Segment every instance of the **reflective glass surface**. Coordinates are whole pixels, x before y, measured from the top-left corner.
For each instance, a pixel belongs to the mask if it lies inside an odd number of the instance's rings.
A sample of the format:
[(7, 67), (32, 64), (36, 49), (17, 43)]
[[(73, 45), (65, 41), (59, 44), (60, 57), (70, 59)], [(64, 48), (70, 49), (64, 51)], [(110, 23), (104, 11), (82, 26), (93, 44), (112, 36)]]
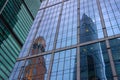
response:
[(43, 36), (45, 38), (46, 42), (46, 51), (51, 50), (53, 49), (53, 45), (56, 32), (57, 25), (60, 12), (61, 6), (61, 4), (60, 4), (53, 6), (45, 9), (44, 15), (40, 24), (38, 24), (39, 28), (37, 33), (36, 38), (40, 36)]
[(80, 43), (91, 41), (99, 39), (105, 37), (103, 36), (102, 25), (101, 24), (99, 12), (96, 0), (80, 0)]
[(113, 80), (112, 78), (112, 74), (111, 70), (110, 63), (108, 55), (107, 50), (105, 43), (106, 42), (100, 42), (102, 43), (97, 43), (84, 46), (80, 47), (80, 72), (81, 80), (95, 80), (93, 79), (98, 80)]
[(76, 80), (76, 49), (71, 49), (69, 50), (61, 51), (54, 54), (54, 57), (52, 69), (51, 76), (50, 80)]
[(47, 6), (53, 5), (58, 3), (63, 1), (61, 0), (49, 0)]
[(120, 38), (117, 38), (115, 39), (110, 40), (110, 44), (112, 53), (113, 59), (117, 73), (117, 74), (120, 80)]
[(120, 2), (119, 0), (100, 0), (100, 4), (101, 6), (104, 19), (107, 30), (108, 36), (117, 35), (115, 34), (120, 34), (120, 4), (119, 6)]
[(77, 42), (77, 2), (73, 0), (69, 0), (69, 1), (64, 2), (62, 13), (60, 25), (59, 32), (57, 40), (56, 48), (62, 48), (68, 46), (75, 45)]
[(38, 80), (43, 79), (41, 80), (46, 80), (48, 72), (48, 70), (50, 63), (51, 55), (43, 55), (45, 56), (34, 57), (36, 58), (27, 59), (26, 61), (22, 60), (24, 61), (20, 61), (16, 63), (13, 71), (10, 78), (8, 79), (13, 80), (18, 80), (18, 79), (22, 80), (26, 79), (24, 80), (31, 79)]
[[(115, 80), (112, 78), (116, 78), (116, 73), (115, 75), (114, 70), (116, 71), (118, 78), (120, 74), (119, 61), (119, 38), (115, 38), (120, 36), (119, 31), (119, 5), (118, 5), (120, 1), (116, 0), (62, 0), (47, 0), (43, 1), (41, 6), (38, 12), (34, 22), (22, 50), (20, 54), (20, 58), (28, 56), (28, 57), (37, 56), (37, 57), (29, 59), (26, 61), (23, 74), (20, 74), (20, 78), (23, 79), (33, 78), (33, 80), (35, 75), (39, 80), (40, 75), (42, 78), (42, 80), (45, 80), (49, 78), (51, 80), (75, 80), (80, 78), (82, 80)], [(40, 36), (44, 37), (46, 44), (45, 52), (41, 53), (42, 54), (31, 55), (29, 54), (32, 48), (31, 46), (35, 39), (36, 39)], [(43, 57), (44, 62), (41, 68), (40, 66), (38, 70), (43, 68), (42, 75), (38, 73), (37, 72), (37, 67), (39, 64), (36, 62), (39, 57)], [(48, 55), (46, 54), (50, 55), (48, 61), (44, 61), (47, 59), (44, 57)], [(78, 78), (76, 74), (80, 72), (80, 77)], [(115, 70), (112, 63), (112, 61), (115, 66)], [(28, 68), (31, 64), (32, 68)], [(76, 63), (80, 63), (80, 66)], [(109, 44), (109, 40), (110, 42), (110, 47)], [(76, 3), (80, 1), (80, 3)], [(27, 72), (25, 71), (30, 70)], [(110, 8), (110, 13), (109, 11)], [(116, 35), (118, 36), (113, 36)], [(50, 53), (52, 54), (47, 54)], [(50, 58), (51, 55), (51, 60)]]

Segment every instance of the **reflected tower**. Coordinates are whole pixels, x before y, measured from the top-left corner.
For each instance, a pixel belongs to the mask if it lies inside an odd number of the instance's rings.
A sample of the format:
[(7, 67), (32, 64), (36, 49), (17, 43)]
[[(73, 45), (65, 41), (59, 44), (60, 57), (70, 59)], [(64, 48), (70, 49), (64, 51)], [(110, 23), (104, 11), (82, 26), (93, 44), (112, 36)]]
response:
[[(81, 64), (80, 70), (81, 68), (81, 80), (104, 80), (102, 79), (106, 80), (105, 69), (105, 68), (102, 52), (101, 47), (99, 43), (98, 43), (94, 45), (92, 45), (84, 46), (80, 48), (81, 53), (80, 56), (81, 62), (80, 66)], [(98, 39), (98, 35), (96, 31), (97, 31), (97, 27), (96, 26), (90, 17), (89, 17), (85, 14), (84, 13), (81, 20), (80, 31), (80, 42), (82, 43), (90, 41), (97, 39)]]
[[(25, 70), (24, 79), (27, 80), (44, 80), (44, 78), (46, 71), (45, 60), (43, 56), (38, 56), (40, 57), (30, 59), (29, 61), (28, 59), (28, 63), (26, 67), (25, 66)], [(34, 42), (30, 55), (40, 54), (40, 53), (45, 51), (45, 44), (46, 46), (45, 41), (43, 37), (38, 37)]]

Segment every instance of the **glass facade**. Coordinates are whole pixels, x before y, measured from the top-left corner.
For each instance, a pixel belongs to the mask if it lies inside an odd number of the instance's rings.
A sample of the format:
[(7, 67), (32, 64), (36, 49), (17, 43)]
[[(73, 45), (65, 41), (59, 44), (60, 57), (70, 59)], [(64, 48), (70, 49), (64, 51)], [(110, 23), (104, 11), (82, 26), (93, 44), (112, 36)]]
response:
[[(119, 7), (119, 3), (120, 1), (116, 0), (79, 0), (46, 0), (44, 1), (43, 1), (40, 7), (36, 17), (30, 31), (25, 43), (21, 51), (17, 62), (11, 75), (10, 80), (15, 80), (24, 78), (23, 74), (26, 74), (25, 69), (28, 62), (33, 58), (37, 59), (38, 57), (42, 56), (45, 60), (46, 72), (44, 76), (44, 80), (119, 80), (120, 78), (120, 67), (119, 69), (120, 63), (120, 43), (119, 18), (120, 11)], [(46, 42), (46, 45), (45, 52), (41, 52), (41, 54), (37, 54), (31, 55), (32, 45), (34, 45), (34, 40), (36, 40), (39, 36), (43, 36)], [(34, 79), (33, 75), (37, 72), (34, 70), (32, 70), (33, 72), (30, 77), (30, 80)], [(39, 62), (34, 64), (39, 65)], [(41, 76), (39, 73), (37, 76)]]
[[(37, 13), (41, 2), (38, 0), (34, 1), (34, 3), (31, 7), (26, 5), (30, 5), (31, 3), (32, 2), (27, 2), (27, 0), (0, 0), (0, 80), (8, 80), (9, 77), (12, 71), (16, 61), (16, 58), (18, 58), (20, 51), (28, 35), (28, 33), (30, 30), (31, 26), (33, 22), (33, 18), (35, 17)], [(34, 11), (31, 11), (32, 10), (34, 9)], [(33, 6), (34, 4), (34, 8)], [(33, 12), (33, 14), (31, 13)]]
[(120, 80), (120, 66), (119, 68), (120, 64), (120, 45), (119, 47), (120, 42), (120, 38), (115, 38), (117, 39), (111, 39), (110, 42), (112, 54), (115, 67), (116, 67), (116, 71), (119, 77)]
[(80, 47), (80, 52), (81, 50), (80, 55), (80, 70), (81, 68), (80, 72), (81, 76), (81, 80), (92, 80), (93, 78), (97, 78), (97, 80), (113, 80), (112, 75), (111, 66), (110, 68), (110, 63), (108, 55), (107, 50), (105, 43), (106, 42), (98, 42), (100, 43), (96, 43), (88, 45), (87, 45)]
[(50, 80), (75, 80), (76, 79), (75, 75), (76, 77), (76, 49), (74, 48), (72, 49), (63, 51), (55, 53), (54, 56), (53, 64), (51, 73), (51, 77)]

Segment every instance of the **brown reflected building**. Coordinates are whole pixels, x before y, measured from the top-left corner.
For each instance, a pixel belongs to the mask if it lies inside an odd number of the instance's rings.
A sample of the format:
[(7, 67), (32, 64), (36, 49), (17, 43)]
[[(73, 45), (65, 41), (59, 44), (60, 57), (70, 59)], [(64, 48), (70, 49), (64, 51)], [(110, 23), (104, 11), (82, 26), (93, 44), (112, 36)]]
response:
[[(43, 56), (38, 56), (40, 57), (30, 59), (29, 61), (28, 59), (28, 64), (25, 68), (24, 80), (44, 80), (44, 76), (46, 72), (45, 60)], [(37, 54), (41, 54), (40, 53), (45, 51), (45, 39), (44, 41), (43, 37), (38, 37), (34, 42), (33, 47), (31, 53), (31, 55)]]

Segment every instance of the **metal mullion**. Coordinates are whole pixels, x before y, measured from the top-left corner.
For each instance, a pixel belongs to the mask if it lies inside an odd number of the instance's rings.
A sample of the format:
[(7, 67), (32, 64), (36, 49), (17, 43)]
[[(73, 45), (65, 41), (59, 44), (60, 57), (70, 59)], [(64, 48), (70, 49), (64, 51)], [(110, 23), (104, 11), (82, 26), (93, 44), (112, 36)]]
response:
[(104, 40), (109, 40), (117, 38), (120, 38), (120, 35), (115, 35), (117, 36), (113, 36), (106, 38), (102, 38), (97, 40), (91, 41), (88, 42), (75, 45), (69, 46), (62, 48), (57, 49), (44, 52), (41, 54), (34, 55), (30, 56), (22, 57), (23, 58), (18, 58), (17, 61), (19, 61), (23, 60), (28, 59), (39, 56), (46, 55), (53, 52), (57, 52), (65, 50), (79, 47), (87, 45), (96, 43), (106, 41)]
[(50, 56), (52, 56), (51, 59), (48, 73), (47, 80), (50, 80), (51, 72), (53, 64), (54, 54), (55, 54), (54, 51), (56, 48), (56, 44), (58, 36), (60, 25), (62, 13), (64, 2), (64, 0), (62, 0), (61, 10), (60, 11), (58, 19), (57, 28), (56, 29), (55, 36), (54, 40), (53, 47), (52, 55)]
[[(77, 0), (77, 44), (80, 44), (80, 0)], [(76, 79), (79, 80), (80, 80), (80, 48), (81, 47), (77, 46), (77, 53), (76, 51), (77, 55), (76, 53), (77, 57), (77, 73), (76, 71), (77, 74)]]
[[(109, 40), (106, 38), (105, 42), (107, 47), (108, 54), (109, 58), (112, 71), (113, 75), (113, 79), (116, 80), (118, 80), (117, 74), (115, 69), (114, 60), (113, 62), (112, 52), (110, 46)], [(97, 1), (97, 5), (99, 12), (100, 17), (102, 25), (103, 32), (105, 37), (108, 37), (107, 30), (106, 31), (105, 21), (104, 20), (102, 11), (99, 0), (95, 0)]]

